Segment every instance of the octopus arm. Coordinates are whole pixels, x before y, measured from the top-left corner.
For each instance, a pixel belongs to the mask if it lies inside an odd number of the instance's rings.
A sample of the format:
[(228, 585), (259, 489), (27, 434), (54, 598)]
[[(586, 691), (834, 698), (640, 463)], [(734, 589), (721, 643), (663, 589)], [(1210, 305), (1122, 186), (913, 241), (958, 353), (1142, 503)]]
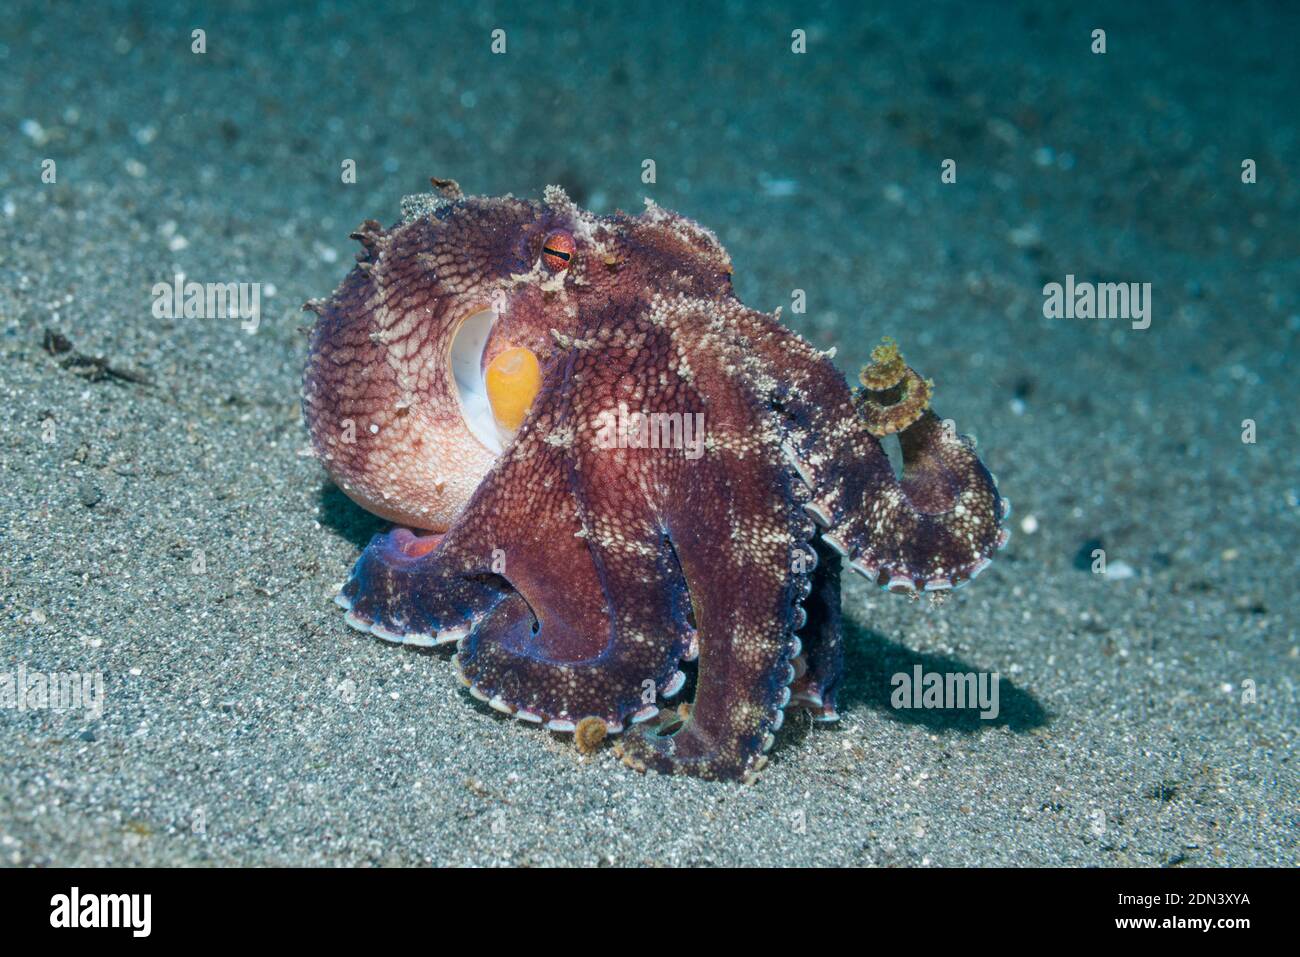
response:
[[(929, 409), (931, 385), (905, 365), (892, 344), (872, 354), (881, 358), (863, 371), (864, 386), (855, 396), (829, 358), (772, 317), (752, 310), (738, 310), (732, 323), (746, 343), (754, 363), (771, 370), (769, 399), (787, 423), (784, 450), (811, 493), (805, 507), (822, 528), (821, 539), (857, 573), (896, 592), (937, 591), (961, 585), (978, 575), (1009, 538), (1002, 524), (1008, 507), (971, 444)], [(896, 433), (903, 457), (903, 475), (897, 478), (879, 439)]]
[(762, 769), (796, 676), (797, 631), (806, 616), (800, 604), (809, 593), (809, 571), (799, 556), (807, 553), (813, 528), (796, 501), (794, 472), (781, 453), (781, 424), (763, 397), (763, 382), (751, 378), (743, 347), (718, 320), (725, 305), (706, 300), (682, 299), (650, 309), (639, 361), (631, 371), (633, 391), (647, 395), (654, 409), (694, 411), (682, 397), (694, 393), (702, 399), (706, 441), (698, 458), (659, 451), (641, 463), (650, 487), (660, 490), (653, 499), (657, 516), (671, 539), (687, 585), (698, 634), (699, 663), (695, 699), (687, 712), (665, 712), (659, 721), (635, 728), (621, 743), (621, 755), (631, 767), (712, 778), (745, 779)]
[(807, 618), (798, 632), (800, 654), (793, 661), (797, 676), (791, 685), (792, 705), (809, 710), (820, 721), (837, 721), (836, 697), (843, 669), (843, 641), (841, 603), (841, 582), (842, 558), (822, 542), (816, 540), (814, 553), (817, 563), (808, 586), (809, 594), (802, 604)]
[(619, 369), (601, 358), (574, 349), (553, 359), (528, 418), (456, 521), (432, 551), (412, 558), (401, 551), (421, 542), (403, 529), (375, 538), (343, 591), (355, 616), (374, 624), (376, 634), (408, 637), (413, 626), (436, 643), (456, 641), (459, 673), (472, 694), (499, 710), (567, 732), (587, 716), (603, 719), (610, 730), (620, 731), (626, 721), (655, 715), (657, 694), (680, 682), (676, 667), (691, 645), (690, 609), (683, 578), (669, 539), (634, 471), (624, 474), (617, 449), (600, 448), (592, 426), (610, 396), (595, 379)]
[[(823, 534), (847, 559), (851, 568), (894, 592), (941, 591), (964, 584), (979, 575), (1009, 538), (1002, 522), (1007, 508), (992, 477), (967, 441), (928, 409), (898, 433), (903, 459), (903, 474), (900, 482), (883, 453), (866, 455), (857, 471), (846, 477), (842, 486), (843, 516), (833, 529)], [(876, 437), (868, 435), (862, 440), (879, 449)]]

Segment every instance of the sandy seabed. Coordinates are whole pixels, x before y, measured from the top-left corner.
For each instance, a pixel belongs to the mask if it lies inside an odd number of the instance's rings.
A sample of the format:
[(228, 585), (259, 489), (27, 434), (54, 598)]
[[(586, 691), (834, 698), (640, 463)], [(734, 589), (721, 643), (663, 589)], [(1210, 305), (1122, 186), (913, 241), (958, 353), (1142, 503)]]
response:
[[(437, 17), (418, 3), (288, 14), (104, 5), (96, 17), (20, 1), (0, 25), (0, 670), (101, 674), (103, 711), (0, 708), (0, 860), (7, 864), (433, 864), (1296, 865), (1298, 430), (1293, 373), (1297, 337), (1296, 18), (1276, 4), (930, 6), (862, 12), (856, 4), (760, 14), (738, 3), (697, 23), (559, 5)], [(784, 316), (851, 375), (885, 333), (936, 383), (936, 407), (972, 434), (1015, 508), (1012, 544), (978, 582), (935, 610), (846, 579), (849, 672), (835, 728), (788, 721), (767, 772), (750, 788), (633, 774), (606, 749), (584, 759), (568, 738), (511, 722), (466, 695), (444, 653), (399, 649), (349, 631), (329, 597), (371, 534), (384, 528), (333, 490), (309, 454), (298, 405), (306, 298), (328, 294), (350, 266), (356, 222), (398, 220), (401, 196), (426, 189), (429, 175), (457, 178), (469, 192), (537, 196), (555, 182), (596, 212), (638, 208), (646, 195), (713, 228), (732, 254), (740, 298)], [(916, 667), (1001, 675), (999, 718), (891, 707), (891, 676)], [(1151, 324), (1044, 317), (1042, 287), (1066, 279), (1151, 283)], [(151, 289), (175, 278), (261, 284), (261, 323), (155, 317)], [(1091, 573), (1093, 549), (1105, 549), (1109, 574)], [(1107, 29), (1107, 53), (1090, 52), (1095, 27)], [(506, 29), (507, 53), (489, 52), (495, 28)], [(806, 30), (807, 53), (790, 52), (793, 29)], [(206, 30), (206, 53), (191, 53), (193, 29)], [(957, 182), (940, 181), (945, 158), (956, 159)], [(641, 182), (644, 159), (655, 159), (657, 183)]]

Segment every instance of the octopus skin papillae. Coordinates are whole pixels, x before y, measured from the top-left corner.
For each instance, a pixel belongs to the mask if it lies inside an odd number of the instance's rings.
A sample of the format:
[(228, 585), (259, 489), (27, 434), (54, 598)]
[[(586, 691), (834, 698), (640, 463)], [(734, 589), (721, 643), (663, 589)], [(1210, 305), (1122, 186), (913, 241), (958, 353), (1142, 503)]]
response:
[[(385, 640), (419, 646), (455, 644), (454, 666), (473, 696), (520, 720), (579, 734), (580, 746), (612, 734), (623, 761), (638, 769), (749, 781), (763, 768), (787, 710), (833, 721), (842, 666), (840, 572), (851, 569), (893, 593), (939, 595), (976, 577), (1006, 542), (1006, 505), (973, 447), (930, 409), (931, 389), (887, 339), (852, 389), (830, 359), (771, 315), (745, 307), (732, 293), (730, 258), (709, 229), (650, 203), (641, 215), (594, 216), (552, 186), (541, 201), (464, 196), (452, 180), (433, 180), (438, 191), (403, 202), (403, 220), (387, 230), (370, 220), (357, 229), (358, 263), (331, 297), (305, 305), (315, 313), (302, 401), (315, 453), (335, 483), (356, 503), (397, 526), (371, 540), (337, 597), (349, 624)], [(904, 466), (899, 479), (880, 439), (896, 434)], [(669, 707), (686, 683), (694, 672), (694, 702)]]

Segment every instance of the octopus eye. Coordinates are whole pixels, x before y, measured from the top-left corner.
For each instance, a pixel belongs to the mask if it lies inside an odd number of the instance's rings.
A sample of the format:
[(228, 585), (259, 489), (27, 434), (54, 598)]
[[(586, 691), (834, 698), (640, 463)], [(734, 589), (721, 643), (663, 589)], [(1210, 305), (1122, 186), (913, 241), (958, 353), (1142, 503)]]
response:
[(563, 271), (568, 268), (575, 253), (576, 247), (573, 237), (568, 231), (558, 230), (549, 234), (544, 241), (542, 249), (543, 259), (548, 268), (555, 272)]

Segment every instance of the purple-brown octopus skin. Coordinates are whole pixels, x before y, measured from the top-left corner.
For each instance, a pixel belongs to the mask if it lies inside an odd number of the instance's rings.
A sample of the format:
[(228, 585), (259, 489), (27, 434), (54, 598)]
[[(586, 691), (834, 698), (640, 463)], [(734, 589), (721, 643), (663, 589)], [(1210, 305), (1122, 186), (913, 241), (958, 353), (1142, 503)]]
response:
[[(733, 296), (730, 259), (710, 230), (650, 203), (641, 215), (593, 216), (552, 186), (541, 201), (464, 196), (453, 181), (433, 180), (438, 192), (404, 202), (404, 220), (387, 230), (370, 220), (358, 228), (359, 262), (331, 297), (304, 306), (317, 313), (304, 380), (303, 406), (315, 453), (338, 486), (361, 506), (399, 526), (372, 539), (337, 598), (350, 625), (389, 641), (421, 646), (455, 643), (455, 666), (473, 696), (523, 721), (571, 732), (583, 718), (603, 720), (625, 762), (636, 769), (749, 781), (762, 769), (787, 709), (804, 709), (832, 721), (841, 672), (840, 575), (844, 566), (894, 593), (942, 592), (976, 577), (1006, 541), (1004, 500), (970, 444), (929, 409), (930, 388), (887, 341), (853, 391), (830, 360), (771, 315), (748, 308)], [(523, 348), (538, 360), (541, 384), (517, 429), (501, 423), (484, 372), (502, 354)], [(662, 703), (682, 690), (691, 660), (697, 660), (694, 702), (671, 711)], [(899, 480), (879, 439), (897, 433), (905, 467)]]

